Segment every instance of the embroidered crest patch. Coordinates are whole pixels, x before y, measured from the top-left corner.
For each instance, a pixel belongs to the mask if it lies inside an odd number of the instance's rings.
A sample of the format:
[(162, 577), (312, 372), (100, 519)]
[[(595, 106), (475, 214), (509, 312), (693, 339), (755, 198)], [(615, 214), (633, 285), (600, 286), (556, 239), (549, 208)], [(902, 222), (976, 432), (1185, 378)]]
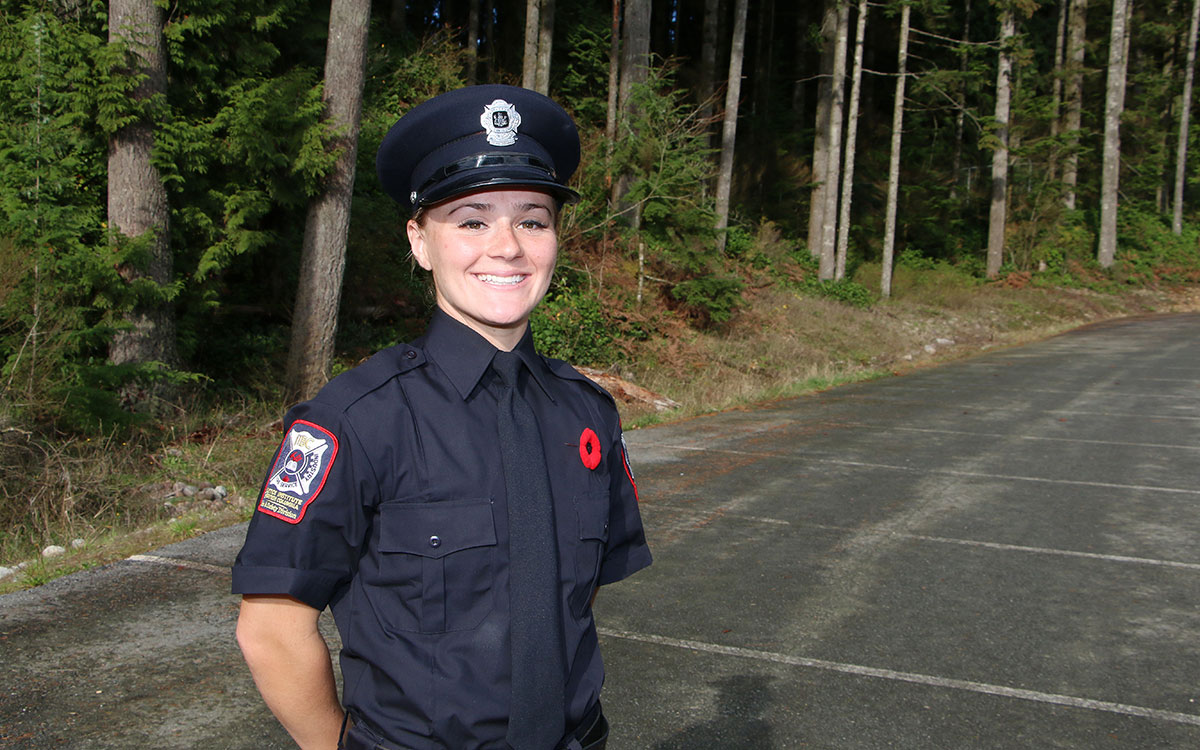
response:
[(338, 450), (338, 443), (333, 434), (316, 424), (298, 419), (286, 435), (269, 474), (258, 504), (258, 511), (295, 525), (301, 521), (308, 506), (319, 494), (326, 480)]
[(486, 133), (486, 139), (489, 144), (500, 147), (513, 145), (517, 139), (517, 130), (521, 122), (521, 118), (514, 105), (500, 99), (495, 99), (491, 104), (486, 105), (480, 117), (480, 122)]

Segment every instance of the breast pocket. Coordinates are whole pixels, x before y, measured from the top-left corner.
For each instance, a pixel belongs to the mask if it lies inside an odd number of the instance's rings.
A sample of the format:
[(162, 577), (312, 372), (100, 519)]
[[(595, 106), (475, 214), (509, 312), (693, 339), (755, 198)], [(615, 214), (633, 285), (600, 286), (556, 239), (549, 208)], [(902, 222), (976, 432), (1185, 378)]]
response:
[(384, 614), (395, 627), (402, 630), (436, 633), (476, 628), (493, 609), (496, 537), (492, 502), (488, 499), (423, 503), (394, 503), (381, 506), (379, 551), (381, 571), (393, 587), (395, 611)]
[(583, 617), (595, 589), (601, 563), (608, 538), (608, 525), (610, 505), (608, 491), (577, 494), (573, 499), (578, 525), (578, 541), (575, 557), (575, 581), (570, 601), (573, 614), (577, 617)]

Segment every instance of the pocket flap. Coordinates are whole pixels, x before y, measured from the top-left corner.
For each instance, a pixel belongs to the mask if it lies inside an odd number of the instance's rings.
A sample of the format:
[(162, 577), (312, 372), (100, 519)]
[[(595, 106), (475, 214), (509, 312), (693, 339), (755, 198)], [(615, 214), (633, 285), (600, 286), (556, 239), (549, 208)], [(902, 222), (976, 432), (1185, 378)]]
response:
[(439, 558), (469, 548), (496, 545), (496, 537), (492, 505), (489, 499), (427, 503), (392, 503), (381, 506), (380, 552), (413, 554), (431, 558)]
[(608, 537), (608, 526), (610, 507), (608, 491), (577, 494), (573, 499), (577, 514), (579, 525), (579, 539), (595, 539), (606, 541)]

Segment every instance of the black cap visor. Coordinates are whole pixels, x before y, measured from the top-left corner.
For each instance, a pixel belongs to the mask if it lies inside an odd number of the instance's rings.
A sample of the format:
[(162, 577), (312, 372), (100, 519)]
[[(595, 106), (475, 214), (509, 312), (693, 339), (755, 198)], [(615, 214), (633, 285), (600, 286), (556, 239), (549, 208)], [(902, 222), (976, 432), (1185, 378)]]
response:
[(477, 190), (510, 187), (527, 187), (545, 192), (566, 203), (574, 203), (580, 199), (580, 194), (557, 181), (553, 169), (542, 160), (533, 155), (521, 154), (498, 154), (493, 153), (470, 156), (439, 170), (425, 181), (415, 193), (414, 208), (429, 206)]

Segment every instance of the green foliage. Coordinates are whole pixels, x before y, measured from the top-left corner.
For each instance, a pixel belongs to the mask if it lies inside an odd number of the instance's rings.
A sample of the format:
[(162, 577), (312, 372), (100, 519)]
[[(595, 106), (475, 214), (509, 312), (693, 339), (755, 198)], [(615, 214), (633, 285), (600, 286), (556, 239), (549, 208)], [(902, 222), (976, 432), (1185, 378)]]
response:
[(48, 11), (17, 7), (0, 25), (0, 391), (5, 401), (22, 405), (22, 411), (36, 417), (57, 412), (63, 404), (64, 389), (82, 377), (82, 369), (112, 329), (111, 310), (121, 284), (113, 266), (122, 258), (104, 249), (108, 241), (104, 223), (106, 142), (96, 126), (97, 106), (91, 94), (99, 88), (103, 72), (96, 59), (103, 46), (99, 16), (91, 12), (77, 21), (64, 21)]
[(701, 324), (713, 323), (721, 324), (729, 321), (738, 307), (745, 303), (740, 293), (745, 286), (740, 279), (725, 275), (713, 275), (693, 278), (674, 285), (671, 289), (672, 296), (685, 304), (699, 315)]
[(874, 302), (874, 297), (871, 292), (860, 284), (847, 278), (841, 279), (820, 281), (809, 287), (821, 296), (841, 302), (859, 308), (869, 308)]
[(821, 280), (818, 274), (819, 260), (805, 250), (797, 250), (791, 254), (790, 261), (801, 269), (798, 280), (795, 274), (780, 279), (786, 284), (806, 294), (830, 299), (859, 308), (868, 308), (874, 303), (875, 297), (872, 292), (849, 276), (842, 279)]
[(586, 280), (580, 275), (559, 270), (549, 292), (534, 312), (531, 322), (535, 344), (543, 354), (579, 365), (602, 365), (610, 361), (612, 354), (612, 324), (605, 314), (601, 302), (594, 289), (586, 285)]
[(914, 270), (932, 270), (938, 267), (939, 261), (935, 259), (927, 257), (918, 248), (910, 246), (901, 251), (895, 259), (896, 265)]
[(556, 99), (573, 114), (578, 122), (599, 124), (604, 122), (607, 115), (607, 100), (609, 69), (609, 53), (611, 34), (611, 23), (607, 13), (600, 12), (590, 6), (581, 6), (580, 11), (583, 17), (568, 28), (566, 46), (568, 53), (568, 63), (556, 91)]
[[(668, 66), (654, 66), (649, 69), (647, 80), (632, 87), (630, 108), (633, 114), (622, 119), (612, 157), (612, 174), (628, 176), (629, 188), (623, 199), (626, 204), (640, 204), (641, 236), (667, 249), (690, 244), (689, 240), (703, 238), (706, 244), (715, 242), (712, 231), (715, 221), (712, 197), (696, 187), (707, 184), (713, 174), (712, 152), (707, 143), (708, 134), (698, 108), (687, 102), (685, 92), (674, 85), (674, 71)], [(688, 247), (683, 253), (692, 256), (694, 248)]]
[(1200, 281), (1200, 255), (1196, 252), (1200, 231), (1195, 225), (1189, 225), (1183, 234), (1176, 236), (1171, 230), (1169, 217), (1156, 212), (1129, 207), (1118, 214), (1118, 244), (1119, 250), (1115, 272), (1122, 281), (1129, 284), (1153, 284), (1158, 282), (1179, 283)]

